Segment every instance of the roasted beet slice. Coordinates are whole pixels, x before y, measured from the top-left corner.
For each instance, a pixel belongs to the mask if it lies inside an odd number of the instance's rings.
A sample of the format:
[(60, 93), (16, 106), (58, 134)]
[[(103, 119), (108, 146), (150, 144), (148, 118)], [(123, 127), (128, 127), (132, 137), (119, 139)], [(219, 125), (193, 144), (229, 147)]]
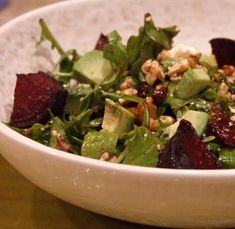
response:
[(105, 45), (108, 44), (108, 37), (105, 35), (101, 33), (99, 38), (95, 46), (95, 49), (98, 50), (103, 50)]
[(181, 120), (179, 126), (175, 135), (171, 138), (166, 146), (159, 156), (159, 160), (158, 167), (166, 168), (187, 169), (218, 169), (223, 167), (218, 160), (207, 146), (198, 136), (196, 132), (189, 121), (185, 120)]
[(48, 110), (50, 109), (53, 114), (57, 115), (62, 112), (64, 107), (67, 94), (66, 90), (54, 79), (45, 73), (41, 72), (36, 73), (22, 74), (17, 74), (17, 80), (15, 90), (13, 111), (11, 116), (11, 120), (10, 124), (15, 127), (22, 128), (26, 128), (31, 126), (35, 123), (43, 123), (47, 122), (49, 118), (49, 114)]
[(210, 133), (210, 134), (214, 135), (219, 142), (226, 145), (230, 147), (235, 147), (235, 122), (230, 120), (225, 115), (223, 110), (220, 105), (216, 105), (211, 108), (211, 117), (209, 121), (208, 129)]
[(212, 52), (216, 57), (218, 64), (218, 65), (221, 69), (224, 65), (231, 65), (235, 66), (235, 40), (233, 40), (225, 38), (215, 38), (211, 40), (210, 41), (212, 48)]

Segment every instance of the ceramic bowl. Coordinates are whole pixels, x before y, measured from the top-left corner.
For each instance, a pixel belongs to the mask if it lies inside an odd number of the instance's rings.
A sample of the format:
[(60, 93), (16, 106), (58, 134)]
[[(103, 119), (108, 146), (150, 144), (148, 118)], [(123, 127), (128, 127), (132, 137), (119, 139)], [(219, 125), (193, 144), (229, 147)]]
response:
[(213, 37), (222, 37), (235, 38), (235, 25), (234, 14), (235, 2), (231, 0), (187, 0), (122, 0), (81, 0), (79, 1), (66, 1), (39, 9), (28, 13), (8, 23), (0, 28), (0, 67), (1, 71), (0, 84), (0, 140), (0, 152), (7, 161), (22, 174), (36, 185), (63, 200), (88, 210), (119, 219), (151, 225), (174, 227), (235, 227), (235, 170), (226, 170), (214, 171), (176, 170), (123, 165), (100, 161), (74, 155), (44, 146), (18, 134), (3, 123), (9, 121), (12, 107), (16, 73), (26, 73), (41, 70), (46, 71), (51, 70), (58, 57), (46, 43), (42, 46), (36, 47), (40, 35), (39, 18), (44, 18), (50, 28), (65, 49), (75, 48), (81, 53), (93, 49), (100, 32), (106, 33), (116, 29), (123, 35), (125, 41), (130, 34), (136, 34), (139, 26), (143, 24), (144, 13), (150, 12), (158, 26), (178, 25), (181, 31), (175, 42), (194, 46), (203, 52), (211, 53), (208, 41)]

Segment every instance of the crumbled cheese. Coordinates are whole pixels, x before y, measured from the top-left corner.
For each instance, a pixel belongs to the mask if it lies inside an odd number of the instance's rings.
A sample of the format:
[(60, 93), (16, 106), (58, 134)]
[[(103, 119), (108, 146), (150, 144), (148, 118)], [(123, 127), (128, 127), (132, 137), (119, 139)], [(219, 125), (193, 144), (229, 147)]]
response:
[(160, 53), (158, 55), (157, 59), (163, 61), (161, 60), (173, 59), (184, 58), (188, 58), (190, 56), (195, 56), (200, 57), (201, 55), (201, 54), (198, 50), (193, 47), (180, 44), (176, 46), (169, 50), (164, 50)]

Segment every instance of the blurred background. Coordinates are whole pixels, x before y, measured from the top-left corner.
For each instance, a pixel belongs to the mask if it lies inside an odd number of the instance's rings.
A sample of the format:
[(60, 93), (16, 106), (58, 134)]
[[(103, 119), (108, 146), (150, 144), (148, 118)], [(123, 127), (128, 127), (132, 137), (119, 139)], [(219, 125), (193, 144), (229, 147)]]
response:
[(27, 1), (21, 0), (0, 0), (0, 25), (4, 24), (5, 23), (11, 19), (15, 17), (33, 9), (36, 8), (49, 4), (61, 1), (62, 0), (25, 0)]

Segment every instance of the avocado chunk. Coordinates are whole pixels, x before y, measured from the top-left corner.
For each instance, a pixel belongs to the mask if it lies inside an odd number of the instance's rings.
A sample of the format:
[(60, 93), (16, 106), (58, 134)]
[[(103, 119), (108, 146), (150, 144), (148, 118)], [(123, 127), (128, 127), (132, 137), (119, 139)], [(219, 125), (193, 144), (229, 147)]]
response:
[(214, 55), (201, 55), (199, 62), (201, 65), (207, 68), (208, 72), (209, 75), (212, 76), (218, 71), (218, 67), (216, 59)]
[(120, 134), (121, 133), (127, 132), (133, 129), (133, 125), (135, 118), (135, 116), (125, 108), (109, 99), (106, 99), (105, 102), (105, 111), (103, 120), (102, 125), (103, 130), (107, 131), (108, 132), (112, 132)]
[(206, 112), (199, 111), (189, 110), (181, 117), (181, 119), (176, 122), (168, 127), (167, 127), (169, 131), (169, 138), (170, 138), (175, 134), (180, 122), (180, 120), (184, 119), (188, 121), (192, 124), (193, 127), (196, 131), (199, 137), (202, 136), (203, 133), (207, 125), (209, 116)]
[(188, 69), (184, 74), (181, 80), (177, 86), (176, 85), (175, 93), (176, 97), (184, 99), (189, 98), (197, 94), (202, 91), (209, 86), (211, 82), (210, 77), (203, 69)]
[(224, 168), (229, 169), (235, 168), (235, 149), (229, 148), (222, 148), (221, 150), (220, 148), (219, 155), (219, 159), (222, 164), (223, 164)]
[(78, 74), (79, 80), (80, 82), (87, 83), (94, 85), (99, 84), (104, 81), (105, 78), (111, 73), (112, 69), (111, 62), (103, 57), (103, 53), (102, 51), (94, 50), (95, 51), (88, 52), (77, 61), (74, 66), (74, 72)]
[(83, 144), (81, 148), (81, 155), (87, 157), (93, 158), (96, 159), (100, 159), (101, 157), (104, 153), (108, 153), (109, 158), (110, 157), (115, 154), (116, 147), (118, 139), (118, 134), (114, 133), (110, 133), (102, 131), (98, 132), (97, 131), (93, 131), (86, 134), (84, 140)]

